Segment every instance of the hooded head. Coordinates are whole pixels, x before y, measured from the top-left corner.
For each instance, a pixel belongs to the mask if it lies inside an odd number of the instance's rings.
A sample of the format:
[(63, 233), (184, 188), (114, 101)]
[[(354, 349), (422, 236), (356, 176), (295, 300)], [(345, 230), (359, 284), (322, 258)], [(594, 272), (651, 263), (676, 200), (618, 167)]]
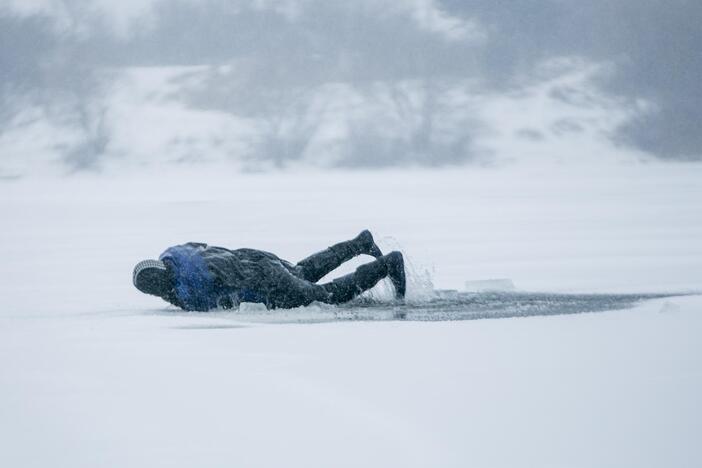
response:
[(162, 297), (166, 296), (171, 288), (171, 284), (166, 266), (162, 261), (154, 260), (143, 260), (135, 266), (133, 274), (133, 283), (137, 289), (144, 293)]

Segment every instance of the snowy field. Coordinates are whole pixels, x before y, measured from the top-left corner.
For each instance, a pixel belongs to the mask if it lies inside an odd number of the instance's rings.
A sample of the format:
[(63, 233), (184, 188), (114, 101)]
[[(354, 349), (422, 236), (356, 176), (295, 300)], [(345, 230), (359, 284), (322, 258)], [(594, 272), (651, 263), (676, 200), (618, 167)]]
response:
[[(44, 176), (1, 181), (0, 280), (0, 467), (182, 466), (303, 467), (413, 466), (422, 467), (702, 467), (699, 439), (702, 432), (702, 296), (702, 164), (614, 163), (596, 165), (511, 165), (503, 167), (389, 171), (237, 173), (226, 167), (165, 169), (157, 173), (76, 174), (67, 178)], [(459, 294), (478, 280), (509, 279), (518, 294), (673, 294), (665, 297), (596, 308), (617, 310), (584, 314), (552, 299), (548, 313), (572, 312), (568, 315), (482, 320), (419, 321), (391, 316), (375, 322), (368, 313), (387, 313), (388, 286), (382, 283), (373, 293), (373, 307), (326, 308), (317, 306), (286, 312), (265, 312), (252, 307), (230, 312), (182, 313), (131, 286), (131, 270), (138, 260), (155, 257), (168, 246), (189, 241), (266, 249), (294, 262), (334, 242), (355, 236), (362, 228), (372, 229), (382, 248), (403, 250), (411, 263), (409, 300), (413, 307), (426, 307), (442, 295)]]

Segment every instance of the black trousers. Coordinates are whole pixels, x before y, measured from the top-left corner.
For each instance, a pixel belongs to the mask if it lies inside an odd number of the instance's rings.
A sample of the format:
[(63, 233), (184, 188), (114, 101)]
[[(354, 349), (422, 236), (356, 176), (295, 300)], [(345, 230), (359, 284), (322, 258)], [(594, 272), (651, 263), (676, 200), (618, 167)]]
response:
[(388, 275), (388, 256), (382, 256), (367, 264), (361, 265), (354, 272), (324, 284), (316, 284), (320, 279), (344, 263), (361, 254), (368, 253), (362, 241), (358, 238), (338, 243), (322, 251), (316, 253), (304, 259), (295, 265), (285, 262), (274, 280), (275, 288), (268, 295), (268, 308), (289, 308), (307, 305), (315, 301), (331, 304), (339, 304), (349, 301), (363, 292), (370, 289)]

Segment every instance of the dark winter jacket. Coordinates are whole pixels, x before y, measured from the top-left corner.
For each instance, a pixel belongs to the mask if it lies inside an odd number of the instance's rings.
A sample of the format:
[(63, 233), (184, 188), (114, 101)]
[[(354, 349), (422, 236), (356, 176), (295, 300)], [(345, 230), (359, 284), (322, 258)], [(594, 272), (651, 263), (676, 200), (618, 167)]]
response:
[(210, 310), (218, 307), (229, 308), (236, 306), (241, 302), (256, 302), (263, 303), (270, 307), (276, 307), (276, 293), (289, 282), (296, 267), (290, 263), (269, 252), (251, 249), (242, 249), (232, 250), (200, 243), (188, 243), (169, 248), (161, 254), (160, 259), (166, 266), (173, 285), (171, 292), (163, 299), (185, 310), (202, 311)]

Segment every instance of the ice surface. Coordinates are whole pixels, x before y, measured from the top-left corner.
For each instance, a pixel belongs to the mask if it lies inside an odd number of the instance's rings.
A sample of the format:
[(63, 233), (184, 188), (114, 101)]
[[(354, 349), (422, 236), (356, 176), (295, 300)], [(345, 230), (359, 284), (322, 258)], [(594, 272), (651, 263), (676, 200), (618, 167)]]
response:
[[(0, 317), (0, 413), (1, 466), (43, 467), (242, 465), (267, 467), (286, 466), (406, 466), (410, 467), (523, 466), (621, 467), (695, 466), (701, 461), (697, 448), (702, 422), (698, 403), (702, 382), (699, 357), (702, 319), (699, 295), (650, 301), (636, 308), (617, 312), (522, 319), (445, 322), (354, 322), (313, 324), (243, 324), (224, 314), (151, 313), (139, 309), (22, 318)], [(659, 313), (663, 300), (680, 307), (675, 315)]]
[[(702, 392), (702, 299), (694, 295), (648, 299), (641, 295), (701, 290), (702, 166), (653, 164), (621, 167), (458, 169), (435, 171), (241, 174), (220, 170), (169, 170), (146, 174), (76, 175), (64, 180), (31, 178), (0, 182), (0, 302), (0, 467), (168, 466), (441, 467), (488, 466), (650, 467), (702, 465), (698, 442), (702, 424), (699, 396)], [(390, 301), (390, 286), (383, 283), (355, 303), (337, 308), (314, 305), (301, 310), (265, 311), (251, 304), (233, 312), (186, 313), (137, 292), (130, 283), (134, 263), (157, 256), (167, 246), (192, 240), (233, 247), (248, 246), (269, 250), (293, 261), (365, 229), (372, 229), (383, 249), (401, 248), (407, 255), (410, 274), (409, 305), (403, 308)], [(467, 278), (511, 278), (523, 292), (459, 293)], [(461, 320), (456, 319), (529, 316), (525, 319)], [(341, 275), (367, 259), (359, 258), (336, 273)]]

